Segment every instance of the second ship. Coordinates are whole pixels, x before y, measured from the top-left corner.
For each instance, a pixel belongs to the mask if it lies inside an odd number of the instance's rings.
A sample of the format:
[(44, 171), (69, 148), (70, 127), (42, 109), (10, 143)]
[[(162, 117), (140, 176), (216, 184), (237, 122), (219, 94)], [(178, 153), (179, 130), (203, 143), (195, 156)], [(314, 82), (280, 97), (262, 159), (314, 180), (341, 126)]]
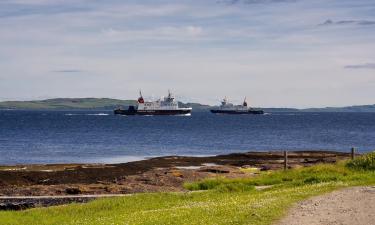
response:
[(210, 110), (212, 113), (219, 114), (264, 114), (264, 111), (262, 110), (258, 110), (250, 107), (249, 108), (245, 97), (244, 101), (242, 105), (235, 105), (231, 103), (229, 103), (226, 97), (222, 100), (220, 107), (219, 105), (218, 109), (214, 109)]
[(139, 104), (136, 106), (129, 106), (128, 109), (123, 109), (119, 108), (114, 110), (115, 115), (116, 114), (123, 115), (190, 115), (192, 110), (192, 108), (179, 108), (178, 103), (175, 99), (170, 92), (168, 92), (168, 96), (163, 98), (156, 101), (154, 101), (146, 102), (143, 97), (141, 92), (137, 102)]

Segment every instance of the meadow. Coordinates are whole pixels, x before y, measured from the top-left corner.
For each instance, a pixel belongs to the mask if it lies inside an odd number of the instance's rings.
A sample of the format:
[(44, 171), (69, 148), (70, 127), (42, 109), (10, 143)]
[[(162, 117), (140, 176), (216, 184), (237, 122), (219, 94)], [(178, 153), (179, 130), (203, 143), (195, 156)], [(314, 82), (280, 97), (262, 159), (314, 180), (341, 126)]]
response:
[(354, 186), (375, 184), (375, 151), (351, 161), (343, 161), (336, 164), (323, 164), (309, 167), (279, 171), (264, 172), (253, 178), (234, 179), (218, 178), (205, 180), (198, 182), (185, 184), (185, 188), (191, 191), (183, 193), (154, 193), (136, 194), (128, 197), (99, 199), (86, 204), (73, 204), (44, 208), (38, 208), (21, 211), (6, 211), (0, 212), (0, 224), (107, 224), (164, 224), (256, 224), (270, 224), (282, 217), (293, 204), (303, 199), (332, 191), (336, 189)]

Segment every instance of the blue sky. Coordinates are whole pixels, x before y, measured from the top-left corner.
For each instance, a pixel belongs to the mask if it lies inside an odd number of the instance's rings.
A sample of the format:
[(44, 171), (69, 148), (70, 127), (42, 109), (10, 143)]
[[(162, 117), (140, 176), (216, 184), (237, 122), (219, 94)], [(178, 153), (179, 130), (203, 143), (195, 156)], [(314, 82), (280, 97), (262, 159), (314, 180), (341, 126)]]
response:
[(181, 100), (215, 104), (225, 95), (238, 104), (246, 95), (252, 105), (267, 107), (302, 107), (337, 106), (375, 103), (375, 1), (370, 0), (217, 0), (195, 1), (191, 0), (171, 1), (131, 1), (109, 0), (105, 1), (77, 0), (0, 0), (0, 100), (23, 100), (59, 97), (109, 97), (127, 99), (136, 98), (140, 88), (149, 97), (161, 96), (170, 88)]

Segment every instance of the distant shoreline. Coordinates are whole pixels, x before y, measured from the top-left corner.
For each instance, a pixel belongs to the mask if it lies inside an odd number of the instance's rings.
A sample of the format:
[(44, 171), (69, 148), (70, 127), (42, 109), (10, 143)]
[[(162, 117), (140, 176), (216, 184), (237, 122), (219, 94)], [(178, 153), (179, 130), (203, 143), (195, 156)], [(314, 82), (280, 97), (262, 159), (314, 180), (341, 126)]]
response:
[[(273, 108), (256, 108), (259, 109), (265, 110), (265, 113), (319, 113), (375, 113), (375, 109), (374, 111), (365, 111), (345, 110), (339, 110), (335, 111), (325, 110), (318, 110), (298, 109), (288, 110)], [(18, 111), (39, 112), (108, 112), (112, 114), (113, 114), (113, 109), (105, 109), (95, 108), (83, 109), (79, 108), (65, 109), (35, 109), (19, 108), (15, 109), (11, 108), (0, 108), (0, 111)], [(193, 113), (210, 113), (210, 111), (208, 110), (194, 110), (193, 108)]]
[[(106, 98), (56, 98), (52, 99), (29, 101), (6, 101), (0, 102), (0, 110), (112, 110), (119, 106), (126, 107), (130, 105), (135, 105), (138, 103), (134, 100), (125, 100)], [(309, 108), (300, 109), (296, 108), (270, 107), (255, 107), (263, 110), (267, 112), (375, 112), (375, 104), (371, 105), (362, 105), (338, 107)], [(185, 103), (179, 102), (180, 105), (184, 107), (192, 107), (194, 112), (203, 112), (208, 111), (213, 108), (215, 108), (215, 106), (197, 103)]]

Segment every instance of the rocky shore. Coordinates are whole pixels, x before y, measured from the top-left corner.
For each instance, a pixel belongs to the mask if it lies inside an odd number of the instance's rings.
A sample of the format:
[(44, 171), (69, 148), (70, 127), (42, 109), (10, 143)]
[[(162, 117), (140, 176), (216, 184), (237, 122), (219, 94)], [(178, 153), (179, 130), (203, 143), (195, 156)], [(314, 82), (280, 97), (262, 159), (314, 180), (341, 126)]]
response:
[[(85, 202), (95, 198), (81, 198), (77, 195), (124, 194), (143, 192), (158, 192), (185, 191), (183, 187), (184, 183), (217, 176), (222, 176), (234, 178), (256, 176), (260, 170), (274, 170), (283, 168), (283, 152), (253, 152), (222, 155), (207, 157), (193, 157), (173, 156), (159, 157), (140, 161), (117, 164), (62, 164), (32, 165), (0, 166), (0, 198), (0, 210), (13, 209), (11, 210), (23, 209), (38, 206), (46, 206), (76, 202)], [(313, 165), (319, 163), (333, 163), (350, 157), (349, 153), (326, 151), (289, 151), (288, 156), (288, 167), (292, 168)], [(44, 199), (33, 198), (29, 199), (11, 198), (13, 196), (52, 196)], [(60, 199), (53, 196), (66, 196)]]
[(0, 197), (0, 210), (22, 210), (30, 208), (39, 207), (46, 207), (50, 206), (66, 204), (75, 202), (76, 203), (84, 203), (97, 198), (97, 196), (40, 196), (42, 197), (35, 196), (35, 198), (20, 197), (18, 198), (10, 197), (6, 197), (2, 199)]

